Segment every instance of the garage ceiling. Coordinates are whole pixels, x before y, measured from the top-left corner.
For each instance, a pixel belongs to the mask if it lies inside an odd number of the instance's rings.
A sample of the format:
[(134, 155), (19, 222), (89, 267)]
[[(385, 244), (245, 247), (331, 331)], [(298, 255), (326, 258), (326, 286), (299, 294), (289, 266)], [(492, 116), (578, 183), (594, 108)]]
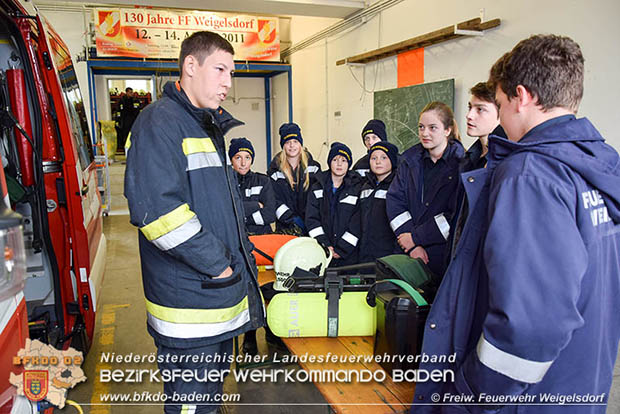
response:
[(35, 1), (36, 4), (55, 5), (91, 5), (105, 7), (114, 5), (127, 7), (142, 6), (148, 6), (160, 8), (166, 8), (198, 10), (240, 12), (267, 15), (298, 15), (320, 17), (344, 18), (364, 8), (366, 2), (362, 0), (186, 0), (182, 2), (175, 0), (115, 0), (113, 5), (109, 0), (105, 1), (92, 0), (85, 2), (80, 0), (48, 1)]

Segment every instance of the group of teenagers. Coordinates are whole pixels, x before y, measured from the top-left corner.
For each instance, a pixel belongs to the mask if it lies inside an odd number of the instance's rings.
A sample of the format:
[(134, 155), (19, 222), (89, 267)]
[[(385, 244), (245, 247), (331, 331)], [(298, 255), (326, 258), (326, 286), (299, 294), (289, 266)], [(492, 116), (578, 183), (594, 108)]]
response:
[[(349, 147), (337, 142), (331, 146), (324, 172), (304, 148), (300, 126), (288, 122), (280, 128), (282, 151), (273, 159), (267, 176), (250, 171), (255, 149), (247, 139), (233, 139), (227, 148), (224, 136), (241, 123), (220, 107), (231, 87), (235, 65), (233, 45), (213, 32), (199, 31), (183, 40), (179, 57), (180, 80), (165, 84), (163, 97), (145, 108), (135, 121), (127, 148), (125, 187), (132, 225), (137, 226), (148, 329), (154, 340), (158, 355), (184, 356), (178, 363), (158, 358), (158, 369), (226, 370), (231, 363), (206, 360), (197, 364), (189, 355), (231, 355), (234, 338), (265, 326), (265, 313), (248, 234), (275, 231), (312, 236), (334, 251), (332, 266), (365, 261), (398, 251), (425, 262), (442, 279), (426, 320), (422, 353), (432, 357), (418, 367), (429, 374), (441, 370), (446, 381), (417, 381), (411, 413), (485, 413), (604, 414), (620, 337), (620, 157), (586, 117), (576, 117), (584, 92), (584, 58), (579, 45), (567, 36), (535, 35), (521, 41), (492, 64), (487, 82), (473, 86), (467, 116), (467, 134), (478, 139), (465, 153), (452, 112), (444, 103), (430, 102), (421, 112), (418, 127), (420, 142), (399, 155), (379, 120), (370, 120), (361, 133), (369, 154), (354, 164)], [(164, 383), (165, 395), (222, 394), (224, 378), (211, 381), (175, 381)], [(189, 412), (215, 414), (218, 405), (166, 402), (165, 413)], [(569, 398), (577, 404), (541, 404), (540, 395)], [(521, 396), (535, 402), (519, 406)], [(601, 396), (594, 403), (588, 396)], [(228, 167), (228, 157), (236, 173)]]
[(333, 253), (332, 267), (370, 262), (387, 255), (403, 253), (424, 261), (435, 275), (441, 277), (449, 260), (452, 238), (450, 229), (455, 226), (459, 212), (463, 207), (463, 192), (459, 191), (459, 172), (485, 167), (489, 134), (494, 133), (503, 136), (493, 92), (483, 81), (472, 87), (467, 120), (467, 134), (478, 139), (468, 151), (464, 150), (452, 110), (444, 103), (436, 101), (430, 103), (421, 111), (418, 127), (419, 142), (399, 155), (398, 147), (389, 141), (384, 122), (377, 119), (369, 120), (360, 133), (368, 153), (353, 164), (352, 150), (343, 143), (335, 142), (331, 145), (327, 160), (327, 170), (321, 171), (320, 165), (304, 147), (301, 129), (296, 123), (285, 123), (279, 128), (281, 151), (273, 158), (266, 175), (250, 170), (255, 154), (254, 146), (245, 138), (231, 139), (228, 153), (237, 176), (241, 195), (244, 201), (246, 226), (249, 234), (271, 234), (275, 221), (275, 232), (311, 236)]

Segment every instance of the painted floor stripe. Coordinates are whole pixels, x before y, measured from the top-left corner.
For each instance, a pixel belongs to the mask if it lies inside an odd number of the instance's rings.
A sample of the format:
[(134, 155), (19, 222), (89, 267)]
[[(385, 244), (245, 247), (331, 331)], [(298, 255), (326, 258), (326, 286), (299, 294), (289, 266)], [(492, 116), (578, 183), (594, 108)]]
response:
[[(105, 304), (100, 315), (100, 327), (98, 335), (99, 347), (102, 353), (111, 351), (114, 343), (116, 315), (117, 310), (129, 307), (129, 304)], [(102, 370), (110, 370), (112, 365), (99, 361), (95, 366), (94, 373), (98, 376), (93, 379), (94, 383), (90, 404), (101, 404), (100, 396), (106, 394), (110, 393), (110, 383), (101, 383), (99, 380), (99, 372)], [(89, 414), (110, 414), (110, 405), (93, 405)]]

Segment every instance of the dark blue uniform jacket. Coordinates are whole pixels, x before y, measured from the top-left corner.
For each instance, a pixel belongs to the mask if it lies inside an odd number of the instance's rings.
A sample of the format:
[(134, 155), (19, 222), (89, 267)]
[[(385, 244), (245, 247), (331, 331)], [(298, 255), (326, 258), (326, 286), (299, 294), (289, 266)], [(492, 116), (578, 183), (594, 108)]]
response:
[[(276, 219), (275, 213), (276, 203), (271, 180), (267, 175), (251, 171), (244, 175), (236, 174), (239, 185), (240, 193), (242, 197), (247, 231), (251, 234), (267, 234), (272, 232), (271, 225)], [(263, 207), (258, 204), (261, 203)]]
[[(129, 205), (131, 223), (139, 228), (139, 243), (143, 283), (146, 302), (148, 329), (157, 342), (169, 347), (188, 348), (217, 343), (264, 325), (264, 310), (257, 282), (257, 272), (250, 242), (244, 227), (243, 207), (235, 176), (225, 151), (224, 135), (230, 128), (242, 124), (222, 109), (215, 111), (194, 107), (185, 94), (173, 81), (165, 85), (163, 97), (145, 108), (134, 123), (127, 159), (124, 193)], [(229, 265), (234, 273), (228, 278), (216, 279)]]
[(429, 267), (437, 275), (443, 275), (445, 268), (445, 262), (444, 258), (450, 229), (450, 221), (456, 209), (456, 193), (458, 185), (458, 174), (459, 162), (465, 153), (463, 147), (459, 141), (451, 141), (444, 153), (445, 164), (428, 187), (424, 189), (423, 164), (423, 156), (426, 151), (421, 144), (417, 144), (404, 152), (401, 156), (396, 176), (387, 193), (387, 212), (391, 228), (397, 236), (402, 233), (411, 232), (416, 245), (420, 245), (424, 247), (429, 257)]
[(395, 234), (390, 227), (386, 209), (386, 201), (387, 191), (397, 172), (393, 171), (383, 181), (377, 182), (375, 174), (370, 171), (366, 175), (360, 194), (361, 220), (361, 234), (359, 260), (360, 263), (371, 262), (378, 258), (393, 254), (402, 252), (397, 242)]
[[(269, 167), (267, 174), (271, 177), (276, 200), (276, 210), (277, 224), (278, 228), (286, 228), (294, 226), (294, 218), (297, 217), (303, 221), (305, 216), (308, 192), (314, 181), (314, 175), (321, 171), (320, 164), (312, 158), (311, 154), (307, 151), (308, 157), (308, 165), (305, 170), (309, 173), (310, 183), (307, 190), (304, 190), (303, 183), (304, 174), (299, 174), (299, 180), (295, 183), (294, 188), (291, 188), (284, 174), (280, 171), (279, 160), (279, 152), (273, 159)], [(293, 176), (297, 176), (297, 172), (295, 169)]]
[[(455, 371), (455, 383), (417, 383), (414, 402), (431, 403), (433, 393), (471, 394), (474, 402), (484, 402), (484, 396), (530, 396), (539, 404), (541, 395), (582, 396), (602, 396), (598, 403), (606, 401), (611, 384), (620, 333), (620, 158), (588, 120), (565, 116), (545, 122), (533, 129), (517, 143), (491, 136), (488, 167), (461, 175), (470, 207), (469, 215), (452, 261), (440, 287), (426, 323), (423, 352), (429, 355), (456, 355), (456, 363), (421, 363), (421, 370), (448, 369)], [(495, 400), (494, 406), (412, 406), (412, 413), (466, 412), (537, 413), (605, 413), (605, 405), (511, 405)]]
[(332, 246), (342, 259), (333, 259), (330, 266), (339, 266), (357, 263), (359, 238), (360, 238), (360, 218), (359, 199), (361, 182), (357, 173), (349, 171), (345, 177), (342, 184), (336, 193), (332, 193), (331, 171), (325, 171), (316, 177), (316, 181), (313, 185), (309, 194), (306, 212), (306, 222), (309, 235), (325, 246)]

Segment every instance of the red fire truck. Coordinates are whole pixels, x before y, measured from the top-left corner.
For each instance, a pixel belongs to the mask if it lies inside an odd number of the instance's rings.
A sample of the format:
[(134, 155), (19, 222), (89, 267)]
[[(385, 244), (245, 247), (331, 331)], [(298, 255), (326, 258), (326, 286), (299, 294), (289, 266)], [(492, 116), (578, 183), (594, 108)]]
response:
[(43, 17), (12, 0), (0, 0), (0, 151), (7, 190), (6, 203), (22, 217), (26, 262), (25, 281), (12, 287), (11, 293), (0, 284), (0, 298), (4, 288), (6, 299), (0, 301), (0, 413), (9, 410), (14, 390), (8, 383), (11, 360), (28, 335), (61, 349), (71, 346), (86, 352), (93, 336), (98, 292), (103, 279), (106, 251), (105, 237), (102, 232), (102, 213), (91, 139), (82, 98), (68, 48)]

